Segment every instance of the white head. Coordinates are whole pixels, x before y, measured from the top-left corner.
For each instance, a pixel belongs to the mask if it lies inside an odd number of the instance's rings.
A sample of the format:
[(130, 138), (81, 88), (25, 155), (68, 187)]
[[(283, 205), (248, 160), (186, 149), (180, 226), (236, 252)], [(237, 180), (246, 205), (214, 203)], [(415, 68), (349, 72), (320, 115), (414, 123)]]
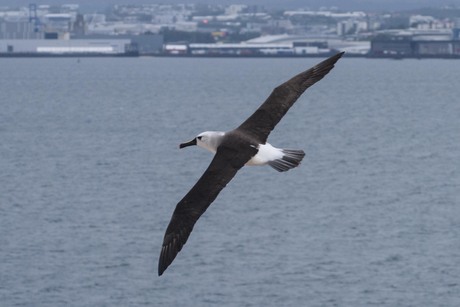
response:
[(208, 131), (200, 133), (197, 137), (196, 137), (192, 140), (188, 142), (180, 144), (179, 147), (182, 148), (189, 146), (196, 145), (203, 148), (208, 150), (214, 153), (217, 151), (217, 147), (220, 145), (225, 134), (224, 132), (216, 131)]

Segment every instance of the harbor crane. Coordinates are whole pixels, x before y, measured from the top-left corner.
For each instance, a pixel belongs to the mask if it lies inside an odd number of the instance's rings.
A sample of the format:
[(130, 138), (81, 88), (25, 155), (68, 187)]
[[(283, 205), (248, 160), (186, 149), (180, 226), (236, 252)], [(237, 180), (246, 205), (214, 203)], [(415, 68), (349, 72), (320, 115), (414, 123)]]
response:
[(29, 3), (29, 22), (34, 24), (34, 32), (36, 32), (36, 33), (40, 31), (40, 19), (38, 18), (37, 11), (37, 6), (35, 3), (31, 3), (30, 5)]

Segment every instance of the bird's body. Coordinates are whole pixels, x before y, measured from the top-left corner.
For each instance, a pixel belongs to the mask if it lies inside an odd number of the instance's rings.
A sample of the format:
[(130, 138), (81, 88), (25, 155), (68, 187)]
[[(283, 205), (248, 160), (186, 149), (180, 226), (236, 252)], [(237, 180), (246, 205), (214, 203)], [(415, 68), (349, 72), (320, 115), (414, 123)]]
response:
[(268, 135), (302, 93), (309, 87), (324, 77), (344, 53), (340, 53), (322, 62), (310, 69), (297, 75), (276, 88), (264, 103), (245, 121), (237, 128), (228, 132), (212, 131), (207, 131), (200, 134), (191, 141), (180, 144), (180, 148), (197, 145), (215, 154), (213, 159), (206, 171), (194, 186), (177, 205), (165, 234), (159, 262), (158, 271), (160, 276), (172, 262), (187, 240), (196, 222), (214, 200), (220, 192), (244, 165), (269, 165), (276, 170), (282, 172), (298, 166), (305, 155), (302, 150), (285, 149), (277, 148), (267, 142)]
[(280, 159), (284, 156), (283, 151), (283, 149), (277, 148), (272, 146), (270, 143), (266, 142), (265, 144), (259, 144), (257, 148), (258, 150), (257, 154), (250, 159), (245, 165), (250, 166), (259, 166), (266, 165), (272, 161), (279, 159)]
[[(276, 148), (267, 142), (264, 144), (259, 144), (249, 136), (244, 137), (242, 136), (237, 137), (241, 142), (241, 147), (249, 147), (257, 149), (257, 153), (249, 159), (245, 165), (250, 166), (256, 166), (269, 165), (279, 171), (286, 171), (299, 165), (305, 154), (302, 150), (297, 150)], [(182, 148), (187, 146), (196, 145), (205, 149), (215, 154), (219, 146), (229, 138), (233, 139), (232, 132), (228, 133), (219, 131), (207, 131), (200, 134), (193, 140), (189, 142), (181, 144)], [(283, 168), (277, 168), (274, 166), (283, 164), (287, 165)], [(287, 158), (292, 157), (291, 163), (287, 160), (282, 160)]]

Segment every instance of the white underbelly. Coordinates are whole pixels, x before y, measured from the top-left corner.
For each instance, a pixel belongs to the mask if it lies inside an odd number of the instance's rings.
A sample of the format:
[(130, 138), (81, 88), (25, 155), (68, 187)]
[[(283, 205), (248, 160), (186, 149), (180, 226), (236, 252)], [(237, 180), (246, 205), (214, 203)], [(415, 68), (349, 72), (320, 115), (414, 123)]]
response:
[(264, 165), (271, 161), (282, 158), (284, 154), (283, 155), (282, 149), (277, 148), (268, 143), (265, 144), (261, 145), (260, 144), (258, 149), (258, 153), (247, 162), (246, 165), (251, 166)]

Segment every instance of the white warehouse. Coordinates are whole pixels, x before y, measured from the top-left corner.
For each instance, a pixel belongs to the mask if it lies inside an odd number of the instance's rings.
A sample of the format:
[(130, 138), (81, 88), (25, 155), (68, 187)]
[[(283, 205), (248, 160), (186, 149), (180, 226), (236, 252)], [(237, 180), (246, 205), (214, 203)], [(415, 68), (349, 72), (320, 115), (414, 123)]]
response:
[(31, 39), (13, 39), (11, 40), (7, 39), (5, 40), (0, 40), (0, 54), (7, 54), (11, 55), (18, 54), (54, 54), (58, 55), (75, 54), (87, 54), (110, 55), (121, 55), (126, 53), (132, 51), (131, 39), (93, 39), (63, 40)]

